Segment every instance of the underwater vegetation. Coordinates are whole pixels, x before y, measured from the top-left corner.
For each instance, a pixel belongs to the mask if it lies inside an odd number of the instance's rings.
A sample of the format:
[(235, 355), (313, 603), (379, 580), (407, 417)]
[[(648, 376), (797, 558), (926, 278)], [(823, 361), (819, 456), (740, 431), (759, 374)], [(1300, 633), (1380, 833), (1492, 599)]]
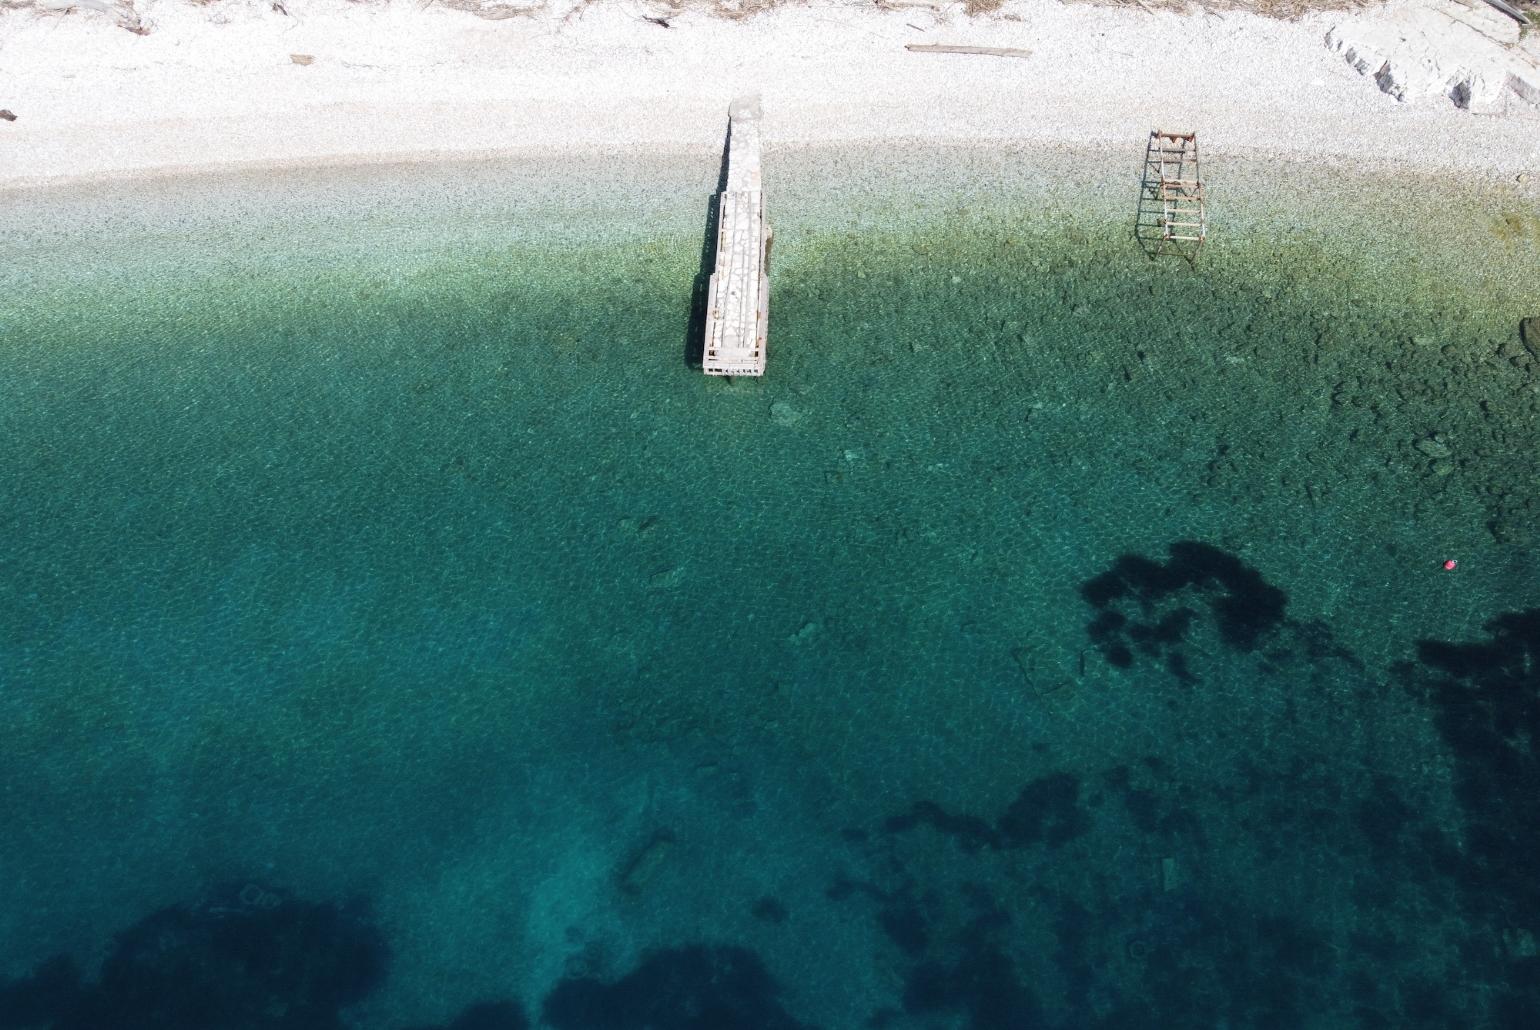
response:
[[(882, 821), (878, 832), (847, 831), (870, 850), (869, 879), (837, 875), (827, 893), (833, 902), (866, 907), (905, 973), (901, 999), (872, 1015), (872, 1027), (910, 1026), (909, 1019), (943, 1014), (970, 1028), (1194, 1026), (1521, 1027), (1540, 1025), (1540, 888), (1528, 873), (1540, 828), (1540, 611), (1496, 616), (1480, 643), (1421, 642), (1416, 660), (1378, 675), (1340, 645), (1327, 624), (1290, 618), (1286, 594), (1236, 557), (1208, 544), (1180, 540), (1164, 561), (1126, 554), (1083, 585), (1089, 639), (1153, 712), (1176, 713), (1148, 735), (1150, 753), (1091, 775), (1083, 765), (1035, 776), (996, 814), (956, 811), (924, 798)], [(1398, 692), (1431, 710), (1455, 773), (1456, 807), (1438, 812), (1417, 781), (1374, 759), (1377, 730), (1358, 740), (1341, 731), (1357, 704)], [(1254, 710), (1226, 713), (1245, 722), (1283, 716), (1293, 732), (1288, 748), (1269, 749), (1252, 733), (1203, 722), (1203, 708), (1248, 703)]]
[(692, 945), (649, 953), (634, 970), (612, 984), (586, 977), (563, 979), (545, 999), (541, 1011), (545, 1023), (560, 1030), (714, 1030), (728, 1026), (745, 1030), (803, 1030), (804, 1026), (784, 1011), (778, 998), (780, 989), (755, 953), (744, 948)]
[[(335, 905), (305, 901), (269, 885), (248, 882), (217, 887), (197, 903), (171, 906), (152, 913), (117, 935), (96, 979), (87, 980), (73, 960), (63, 955), (42, 962), (30, 975), (0, 985), (0, 1029), (21, 1030), (336, 1030), (353, 1025), (342, 1013), (377, 989), (385, 978), (391, 954), (364, 901)], [(521, 1007), (510, 1001), (473, 1003), (443, 1028), (418, 1026), (411, 1030), (524, 1030), (529, 1026)]]
[[(303, 901), (258, 883), (217, 889), (203, 903), (159, 909), (118, 936), (97, 980), (87, 983), (73, 961), (63, 956), (47, 960), (28, 976), (0, 985), (0, 1028), (7, 1030), (334, 1030), (354, 1025), (342, 1013), (377, 987), (384, 978), (389, 949), (361, 903), (340, 907)], [(543, 1025), (563, 1030), (804, 1030), (778, 1003), (780, 989), (756, 954), (742, 947), (692, 945), (649, 952), (634, 970), (612, 983), (589, 977), (565, 977), (548, 994), (542, 1008)], [(443, 1027), (416, 1026), (410, 1030), (526, 1030), (530, 1023), (518, 1003), (503, 1000), (473, 1003)]]
[(336, 906), (306, 902), (258, 883), (220, 887), (199, 903), (161, 908), (117, 936), (96, 980), (88, 982), (68, 957), (49, 959), (30, 976), (0, 988), (0, 1028), (47, 1027), (51, 1030), (185, 1030), (226, 1027), (243, 1030), (329, 1030), (341, 1027), (340, 1011), (372, 992), (385, 975), (389, 949), (361, 905)]
[[(508, 1001), (475, 1003), (464, 1010), (454, 1019), (441, 1030), (527, 1030), (529, 1024), (522, 1009), (515, 1003)], [(440, 1030), (438, 1027), (417, 1027), (412, 1030)]]
[(1288, 596), (1233, 556), (1205, 543), (1182, 541), (1170, 546), (1170, 560), (1162, 563), (1137, 555), (1121, 556), (1111, 569), (1082, 585), (1082, 598), (1100, 613), (1087, 628), (1090, 638), (1112, 665), (1125, 668), (1133, 664), (1134, 652), (1163, 658), (1173, 675), (1187, 684), (1197, 681), (1186, 655), (1179, 647), (1198, 611), (1180, 599), (1189, 597), (1207, 606), (1222, 639), (1231, 649), (1254, 651), (1266, 634), (1282, 622)]
[(1439, 729), (1454, 758), (1457, 792), (1464, 817), (1460, 847), (1439, 855), (1455, 880), (1470, 923), (1485, 928), (1483, 946), (1468, 949), (1469, 979), (1488, 984), (1495, 1025), (1532, 1027), (1540, 1016), (1540, 883), (1534, 875), (1536, 843), (1540, 840), (1540, 608), (1497, 615), (1485, 624), (1486, 641), (1457, 643), (1426, 640), (1418, 643), (1417, 664), (1401, 666), (1397, 672), (1434, 708)]
[[(888, 971), (889, 994), (863, 1017), (868, 1028), (955, 1026), (981, 1030), (1119, 1030), (1154, 1026), (1524, 1028), (1540, 1025), (1540, 888), (1532, 872), (1540, 827), (1540, 609), (1505, 612), (1488, 620), (1478, 641), (1420, 640), (1413, 657), (1379, 673), (1340, 645), (1328, 624), (1292, 618), (1287, 594), (1233, 554), (1207, 543), (1178, 540), (1161, 560), (1128, 553), (1082, 584), (1087, 638), (1107, 664), (1072, 687), (1086, 703), (1137, 704), (1149, 731), (1104, 763), (1064, 760), (1053, 743), (1031, 747), (1031, 769), (979, 812), (920, 797), (847, 829), (807, 862), (827, 872), (822, 902), (867, 930), (873, 953), (856, 959)], [(63, 955), (0, 987), (0, 1030), (338, 1030), (388, 975), (392, 949), (363, 902), (315, 903), (262, 883), (239, 883), (152, 913), (117, 935), (94, 976)], [(383, 1030), (798, 1030), (816, 1025), (778, 975), (769, 935), (798, 933), (804, 905), (759, 892), (742, 898), (749, 937), (674, 941), (643, 950), (631, 969), (569, 966), (529, 1009), (516, 999), (476, 999), (446, 1024), (387, 1024)], [(1362, 726), (1365, 699), (1411, 705), (1452, 773), (1446, 805), (1426, 782), (1379, 757), (1391, 724)], [(1268, 718), (1290, 728), (1285, 746), (1270, 747), (1252, 730)], [(616, 882), (617, 903), (635, 904), (637, 890)]]
[[(197, 904), (172, 906), (152, 913), (117, 936), (96, 980), (88, 981), (69, 957), (49, 958), (28, 976), (0, 985), (0, 1027), (8, 1030), (334, 1030), (353, 1025), (342, 1012), (377, 988), (385, 976), (390, 952), (362, 902), (339, 906), (308, 902), (260, 883), (220, 887)], [(693, 945), (648, 953), (637, 968), (614, 982), (578, 976), (560, 981), (543, 1002), (543, 1024), (563, 1030), (722, 1030), (800, 1030), (804, 1026), (779, 1007), (779, 988), (754, 953), (744, 948)], [(519, 1004), (503, 1000), (473, 1003), (443, 1027), (416, 1026), (411, 1030), (525, 1030), (530, 1024)]]

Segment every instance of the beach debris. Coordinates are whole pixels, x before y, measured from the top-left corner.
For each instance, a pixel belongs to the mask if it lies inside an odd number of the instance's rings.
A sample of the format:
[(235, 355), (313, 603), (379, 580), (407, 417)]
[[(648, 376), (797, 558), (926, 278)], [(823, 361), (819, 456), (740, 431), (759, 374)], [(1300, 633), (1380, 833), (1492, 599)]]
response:
[(0, 109), (0, 119), (9, 122), (13, 122), (17, 120), (17, 116), (13, 112), (8, 109)]
[(118, 0), (116, 6), (119, 16), (117, 22), (118, 26), (134, 34), (142, 36), (149, 35), (150, 27), (144, 24), (139, 13), (135, 10), (133, 0)]
[(948, 44), (906, 44), (905, 49), (912, 52), (978, 55), (1014, 58), (1026, 58), (1031, 56), (1032, 51), (1026, 49)]
[(133, 0), (116, 0), (112, 3), (101, 0), (48, 0), (38, 5), (47, 11), (60, 12), (67, 12), (78, 9), (116, 16), (116, 25), (140, 36), (149, 34), (150, 28), (144, 25), (140, 16), (134, 7)]
[(289, 56), (292, 63), (296, 65), (305, 66), (311, 65), (314, 61), (314, 56), (309, 54), (291, 53)]
[(655, 514), (637, 517), (626, 516), (619, 521), (620, 528), (640, 536), (648, 535), (656, 528), (660, 521), (660, 517)]
[[(1062, 673), (1062, 669), (1044, 654), (1041, 646), (1018, 646), (1010, 649), (1011, 658), (1021, 673), (1027, 687), (1040, 696), (1056, 693), (1071, 685), (1071, 679)], [(1078, 659), (1083, 673), (1083, 653)]]
[[(514, 2), (502, 2), (502, 0), (438, 0), (439, 6), (461, 11), (489, 20), (503, 20), (534, 15), (546, 10), (549, 0), (514, 0)], [(568, 14), (568, 18), (583, 5), (574, 6)]]
[(643, 20), (654, 24), (666, 29), (671, 28), (670, 20), (668, 18), (653, 16), (643, 16)]
[(1528, 26), (1528, 21), (1525, 15), (1515, 7), (1503, 0), (1486, 0), (1487, 4), (1513, 19), (1521, 26)]
[(623, 892), (634, 896), (640, 894), (660, 869), (675, 844), (676, 838), (671, 831), (664, 829), (655, 832), (642, 847), (635, 851), (623, 865), (617, 878), (618, 885)]
[(649, 586), (654, 589), (672, 589), (676, 587), (683, 581), (686, 571), (686, 567), (681, 565), (654, 572), (649, 579)]

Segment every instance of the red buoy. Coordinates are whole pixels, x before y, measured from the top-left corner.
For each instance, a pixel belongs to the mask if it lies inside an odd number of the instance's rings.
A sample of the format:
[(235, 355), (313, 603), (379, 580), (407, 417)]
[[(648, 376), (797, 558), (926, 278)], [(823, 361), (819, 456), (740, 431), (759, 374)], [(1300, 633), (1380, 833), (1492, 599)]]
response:
[(1443, 569), (1447, 571), (1452, 571), (1456, 569), (1458, 564), (1458, 561), (1454, 559), (1446, 559), (1442, 564)]

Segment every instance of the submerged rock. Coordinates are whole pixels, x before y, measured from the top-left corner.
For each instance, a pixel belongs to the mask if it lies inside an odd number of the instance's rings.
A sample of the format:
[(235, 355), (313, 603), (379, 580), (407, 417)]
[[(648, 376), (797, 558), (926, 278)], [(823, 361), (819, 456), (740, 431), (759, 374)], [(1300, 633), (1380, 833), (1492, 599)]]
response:
[(1540, 315), (1523, 319), (1520, 324), (1520, 341), (1531, 356), (1540, 362)]
[(1435, 436), (1421, 439), (1415, 442), (1414, 447), (1425, 456), (1435, 459), (1442, 459), (1450, 457), (1452, 451), (1449, 446)]
[(752, 907), (751, 912), (756, 919), (769, 923), (778, 925), (785, 922), (789, 916), (789, 912), (785, 905), (775, 898), (770, 896), (761, 897)]

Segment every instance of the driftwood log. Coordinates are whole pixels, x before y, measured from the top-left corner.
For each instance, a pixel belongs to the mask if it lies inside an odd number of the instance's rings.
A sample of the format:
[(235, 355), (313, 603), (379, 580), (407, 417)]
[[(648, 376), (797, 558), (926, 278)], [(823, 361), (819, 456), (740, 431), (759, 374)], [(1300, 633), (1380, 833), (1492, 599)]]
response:
[(913, 52), (982, 55), (988, 56), (1024, 58), (1031, 56), (1031, 51), (1025, 49), (942, 44), (905, 44), (906, 50)]
[(1517, 21), (1522, 26), (1527, 27), (1529, 23), (1524, 14), (1514, 6), (1502, 0), (1485, 0), (1489, 5)]

